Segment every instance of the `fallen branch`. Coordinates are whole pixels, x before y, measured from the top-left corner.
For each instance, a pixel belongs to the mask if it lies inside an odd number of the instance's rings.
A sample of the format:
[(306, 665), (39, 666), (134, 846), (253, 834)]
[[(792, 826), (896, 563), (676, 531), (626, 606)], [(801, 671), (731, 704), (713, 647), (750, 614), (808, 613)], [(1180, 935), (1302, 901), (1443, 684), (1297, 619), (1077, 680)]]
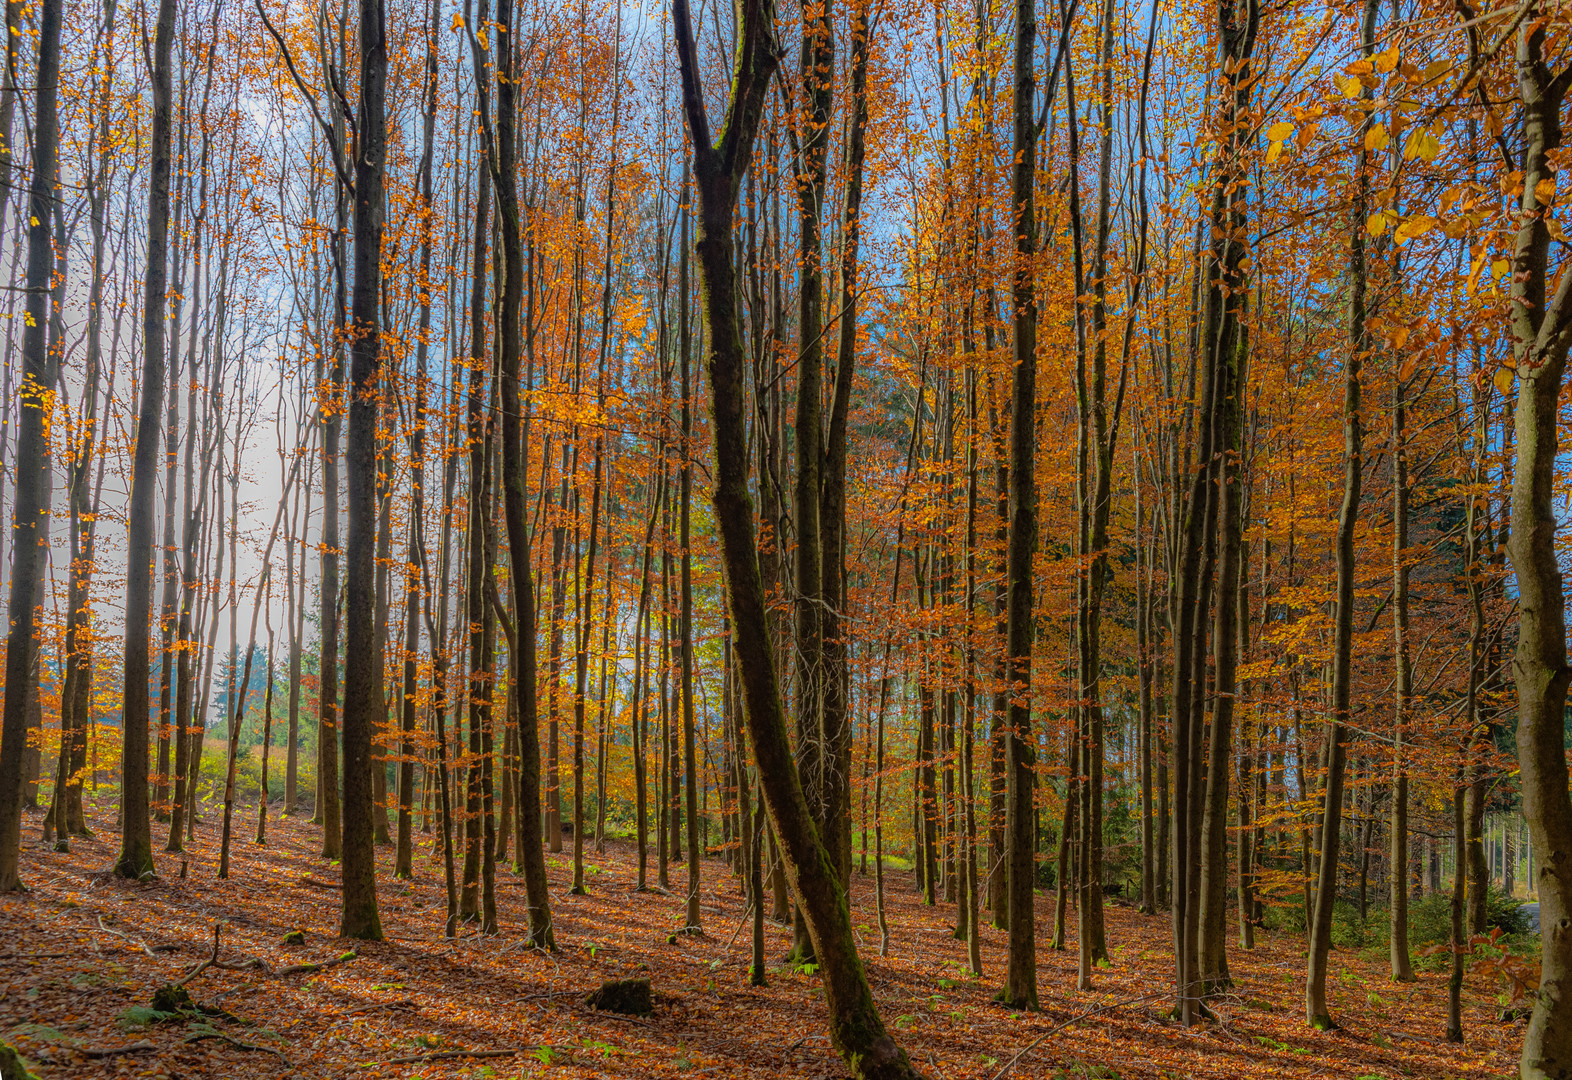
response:
[(648, 1021), (631, 1016), (609, 1011), (596, 1010), (594, 1014), (595, 1020), (606, 1019), (628, 1022), (639, 1026), (652, 1027), (656, 1026)]
[(323, 971), (333, 967), (359, 958), (359, 951), (352, 950), (335, 958), (320, 962), (297, 964), (279, 968), (271, 973), (279, 977), (297, 974)]
[(103, 917), (99, 915), (97, 922), (100, 929), (106, 932), (131, 942), (141, 948), (150, 958), (158, 959), (158, 955), (140, 939), (136, 938), (125, 932), (108, 927), (104, 922)]
[(70, 1051), (90, 1059), (104, 1059), (117, 1056), (156, 1051), (159, 1049), (157, 1045), (149, 1042), (140, 1042), (119, 1047), (93, 1048), (80, 1048), (62, 1047)]
[(330, 882), (322, 881), (307, 874), (301, 876), (298, 880), (298, 884), (329, 890), (342, 890), (342, 884)]
[(14, 952), (0, 954), (0, 961), (7, 960), (54, 959), (72, 957), (79, 954), (73, 952), (27, 953)]
[(221, 923), (215, 922), (213, 929), (213, 945), (210, 957), (199, 963), (174, 985), (183, 987), (211, 966), (217, 962), (220, 944)]
[(1051, 1036), (1082, 1020), (1114, 1008), (1169, 996), (1172, 990), (1164, 990), (1102, 1005), (1070, 1018), (1045, 1032), (1013, 1056), (1003, 1067), (993, 1074), (990, 1080), (998, 1080), (1010, 1070), (1016, 1062)]
[(182, 1040), (182, 1043), (189, 1044), (209, 1039), (216, 1039), (224, 1042), (240, 1050), (270, 1053), (276, 1055), (287, 1065), (292, 1066), (290, 1059), (281, 1051), (274, 1048), (261, 1045), (243, 1042), (215, 1029), (209, 1029), (196, 1032)]
[(429, 1061), (462, 1058), (498, 1058), (532, 1054), (539, 1048), (520, 1047), (516, 1048), (485, 1050), (449, 1050), (397, 1057), (378, 1062), (365, 1063), (362, 1067), (373, 1067), (377, 1065), (392, 1065), (413, 1064)]
[(420, 1006), (412, 999), (402, 999), (396, 1001), (366, 1005), (347, 1010), (336, 1015), (342, 1017), (386, 1009), (402, 1009), (406, 1008), (418, 1010)]

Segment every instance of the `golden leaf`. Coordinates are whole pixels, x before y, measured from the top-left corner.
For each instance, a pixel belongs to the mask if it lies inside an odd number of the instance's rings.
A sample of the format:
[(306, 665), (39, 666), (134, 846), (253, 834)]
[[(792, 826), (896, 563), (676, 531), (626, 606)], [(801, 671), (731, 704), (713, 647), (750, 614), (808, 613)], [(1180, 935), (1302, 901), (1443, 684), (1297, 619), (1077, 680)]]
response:
[(1279, 121), (1267, 129), (1266, 136), (1271, 142), (1281, 142), (1288, 138), (1294, 131), (1294, 125), (1287, 121)]
[(1510, 395), (1513, 382), (1513, 371), (1504, 367), (1497, 370), (1493, 380), (1494, 384), (1498, 391), (1504, 396)]
[(1377, 123), (1367, 130), (1364, 137), (1364, 146), (1367, 151), (1378, 151), (1386, 149), (1390, 143), (1390, 137), (1384, 125)]
[(1401, 225), (1396, 232), (1396, 236), (1400, 243), (1423, 235), (1431, 229), (1436, 223), (1434, 218), (1424, 215), (1415, 215)]

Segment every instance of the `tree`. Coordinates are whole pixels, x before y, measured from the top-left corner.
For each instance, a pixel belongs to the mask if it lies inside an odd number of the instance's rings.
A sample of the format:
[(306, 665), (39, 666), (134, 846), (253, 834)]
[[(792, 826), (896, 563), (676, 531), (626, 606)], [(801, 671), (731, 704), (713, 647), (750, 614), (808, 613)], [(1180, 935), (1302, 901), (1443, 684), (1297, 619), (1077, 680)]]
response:
[[(40, 7), (31, 180), (29, 186), (29, 208), (26, 324), (23, 337), (23, 374), (18, 425), (17, 482), (12, 530), (13, 552), (2, 725), (0, 729), (0, 893), (22, 888), (18, 867), (24, 758), (27, 742), (27, 708), (37, 680), (34, 663), (36, 626), (35, 604), (48, 542), (47, 417), (52, 401), (58, 361), (46, 339), (55, 257), (52, 242), (59, 128), (57, 108), (63, 5), (59, 0), (46, 0)], [(144, 800), (146, 716), (142, 723)]]
[[(1319, 1029), (1335, 1028), (1326, 999), (1326, 982), (1337, 881), (1351, 689), (1355, 573), (1354, 533), (1359, 515), (1364, 464), (1361, 370), (1371, 347), (1367, 293), (1366, 228), (1370, 199), (1370, 151), (1363, 140), (1368, 118), (1360, 128), (1350, 223), (1348, 286), (1348, 336), (1343, 375), (1344, 482), (1336, 536), (1336, 589), (1330, 720), (1327, 733), (1327, 758), (1319, 864), (1306, 981), (1307, 1022)], [(1362, 46), (1366, 58), (1374, 54), (1377, 0), (1366, 0), (1363, 7)]]
[(119, 876), (136, 880), (154, 870), (148, 802), (148, 729), (151, 717), (148, 698), (152, 539), (158, 446), (157, 435), (164, 394), (166, 257), (168, 237), (171, 160), (171, 73), (175, 7), (174, 0), (160, 0), (154, 39), (152, 89), (153, 97), (147, 220), (147, 255), (143, 294), (143, 371), (128, 515), (126, 613), (124, 660), (122, 803), (122, 845), (115, 867)]
[(386, 157), (385, 99), (388, 61), (383, 0), (359, 0), (360, 92), (354, 160), (354, 284), (351, 309), (349, 428), (345, 462), (348, 479), (344, 736), (343, 900), (341, 937), (381, 941), (382, 931), (377, 906), (372, 811), (372, 735), (383, 711), (382, 673), (375, 631), (375, 575), (373, 557), (376, 534), (377, 461), (376, 444), (382, 356), (380, 314), (382, 280), (381, 257), (384, 218), (383, 175)]
[(1526, 1080), (1563, 1076), (1572, 1071), (1572, 905), (1572, 800), (1569, 794), (1563, 720), (1572, 668), (1568, 663), (1562, 576), (1554, 542), (1557, 521), (1554, 502), (1559, 400), (1572, 334), (1572, 274), (1550, 275), (1548, 209), (1540, 185), (1553, 177), (1552, 154), (1562, 148), (1564, 105), (1572, 78), (1572, 64), (1552, 71), (1545, 20), (1534, 18), (1517, 31), (1517, 71), (1523, 123), (1523, 175), (1510, 275), (1510, 337), (1519, 385), (1515, 414), (1517, 462), (1513, 475), (1510, 553), (1520, 592), (1518, 642), (1514, 667), (1518, 699), (1518, 753), (1525, 815), (1537, 859), (1542, 935), (1540, 988), (1523, 1045), (1521, 1073)]
[(759, 767), (764, 800), (780, 843), (787, 876), (804, 918), (822, 974), (831, 1021), (831, 1041), (853, 1072), (861, 1078), (902, 1078), (916, 1075), (903, 1051), (887, 1033), (874, 1003), (856, 947), (850, 916), (838, 874), (820, 840), (792, 758), (780, 696), (773, 645), (768, 634), (748, 475), (743, 351), (732, 234), (737, 195), (749, 163), (776, 60), (772, 31), (773, 11), (767, 0), (747, 0), (740, 6), (730, 94), (718, 140), (711, 136), (688, 0), (672, 0), (684, 111), (691, 139), (699, 218), (696, 238), (711, 387), (715, 448), (714, 510), (720, 535), (729, 609), (743, 691), (744, 715)]
[(1037, 317), (1034, 276), (1036, 214), (1034, 209), (1036, 144), (1034, 52), (1037, 32), (1035, 0), (1017, 0), (1014, 61), (1013, 154), (1011, 200), (1015, 253), (1013, 267), (1013, 374), (1010, 404), (1008, 541), (1006, 561), (1007, 603), (1005, 646), (1008, 704), (1004, 722), (1008, 796), (1006, 875), (1009, 904), (1009, 946), (1005, 986), (996, 997), (1013, 1008), (1038, 1008), (1035, 956), (1034, 871), (1035, 829), (1034, 793), (1036, 756), (1032, 737), (1030, 696), (1033, 613), (1032, 555), (1037, 542), (1036, 431), (1036, 373)]

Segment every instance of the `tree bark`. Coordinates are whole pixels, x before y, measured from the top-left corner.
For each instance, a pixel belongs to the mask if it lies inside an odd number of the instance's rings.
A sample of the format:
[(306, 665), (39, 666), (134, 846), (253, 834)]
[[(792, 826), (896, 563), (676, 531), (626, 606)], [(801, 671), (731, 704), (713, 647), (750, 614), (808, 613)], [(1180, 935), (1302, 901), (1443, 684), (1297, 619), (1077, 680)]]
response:
[[(0, 730), (0, 893), (22, 889), (18, 866), (21, 824), (22, 777), (27, 746), (28, 706), (36, 687), (37, 615), (34, 595), (43, 579), (47, 551), (49, 502), (47, 417), (59, 361), (46, 340), (55, 258), (51, 237), (59, 132), (57, 106), (63, 8), (61, 0), (44, 0), (39, 9), (39, 43), (29, 204), (26, 318), (22, 346), (23, 372), (17, 438), (17, 478), (12, 529), (13, 557), (6, 656), (3, 726)], [(140, 771), (143, 831), (147, 830), (146, 811), (147, 736), (147, 599), (144, 595), (141, 625), (143, 662)], [(133, 878), (151, 867), (150, 844), (144, 846), (145, 868), (138, 863)], [(128, 606), (128, 635), (137, 621)], [(132, 846), (128, 839), (121, 861), (125, 864)]]
[(1523, 118), (1523, 192), (1510, 281), (1512, 344), (1520, 384), (1515, 413), (1517, 464), (1513, 474), (1510, 553), (1519, 588), (1519, 633), (1514, 668), (1518, 694), (1518, 750), (1524, 811), (1537, 859), (1535, 881), (1541, 907), (1541, 981), (1522, 1051), (1521, 1074), (1527, 1080), (1572, 1075), (1572, 811), (1564, 737), (1564, 712), (1572, 668), (1568, 664), (1562, 575), (1555, 548), (1555, 502), (1558, 405), (1572, 331), (1572, 275), (1559, 274), (1554, 293), (1549, 292), (1547, 215), (1535, 188), (1553, 175), (1548, 154), (1562, 146), (1562, 120), (1572, 65), (1553, 75), (1546, 64), (1546, 23), (1533, 19), (1518, 34), (1518, 72)]
[[(128, 513), (126, 607), (124, 662), (121, 849), (114, 868), (119, 876), (135, 880), (154, 871), (148, 801), (148, 746), (150, 714), (148, 697), (153, 516), (158, 452), (158, 423), (164, 397), (165, 333), (164, 307), (171, 165), (171, 74), (175, 8), (174, 0), (160, 0), (154, 41), (152, 128), (150, 142), (147, 255), (144, 289), (144, 343), (141, 394)], [(34, 184), (48, 173), (34, 165)], [(59, 3), (50, 3), (42, 10), (59, 12)], [(47, 222), (47, 214), (33, 211), (38, 220)], [(40, 92), (47, 83), (39, 78)], [(10, 833), (0, 828), (0, 838)]]
[(1033, 588), (1032, 559), (1037, 539), (1035, 455), (1037, 311), (1034, 272), (1036, 250), (1035, 179), (1037, 132), (1034, 112), (1037, 21), (1035, 0), (1017, 0), (1014, 59), (1013, 156), (1011, 199), (1014, 238), (1013, 283), (1013, 361), (1009, 453), (1009, 514), (1006, 565), (1007, 608), (1005, 634), (1007, 708), (1004, 723), (1007, 780), (1006, 865), (1009, 919), (1007, 968), (1004, 986), (995, 998), (1011, 1008), (1038, 1009), (1033, 895), (1035, 882), (1035, 752), (1031, 721), (1031, 676), (1033, 637)]
[[(511, 31), (499, 47), (497, 58), (498, 96), (495, 155), (487, 158), (493, 165), (505, 270), (504, 283), (498, 315), (498, 374), (501, 395), (502, 481), (518, 656), (516, 693), (519, 705), (518, 856), (523, 862), (529, 917), (529, 940), (534, 947), (555, 951), (540, 830), (540, 751), (538, 739), (536, 685), (536, 611), (531, 560), (532, 543), (525, 520), (524, 437), (519, 376), (520, 316), (524, 282), (524, 245), (517, 190), (516, 142), (518, 81), (514, 75), (520, 45)], [(512, 0), (498, 0), (498, 24), (505, 29), (514, 27)]]

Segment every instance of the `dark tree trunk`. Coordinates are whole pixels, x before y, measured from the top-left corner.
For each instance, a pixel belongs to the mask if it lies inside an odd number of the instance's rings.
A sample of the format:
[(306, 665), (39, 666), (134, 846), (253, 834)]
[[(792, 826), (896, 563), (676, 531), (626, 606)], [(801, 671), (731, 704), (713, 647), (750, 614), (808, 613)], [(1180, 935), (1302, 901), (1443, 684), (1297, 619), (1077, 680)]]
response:
[(719, 143), (712, 140), (700, 83), (699, 62), (687, 0), (674, 0), (672, 9), (687, 120), (692, 139), (699, 214), (697, 247), (713, 402), (715, 453), (714, 511), (720, 535), (728, 601), (744, 695), (744, 713), (758, 763), (764, 800), (781, 841), (786, 874), (806, 921), (823, 978), (832, 1043), (858, 1078), (905, 1078), (915, 1075), (904, 1053), (887, 1034), (875, 1006), (857, 950), (847, 902), (836, 871), (816, 833), (814, 818), (799, 782), (788, 739), (758, 560), (753, 501), (749, 492), (744, 381), (745, 363), (732, 237), (734, 214), (742, 176), (746, 172), (775, 64), (771, 8), (759, 0), (748, 0), (739, 9), (731, 98)]
[[(124, 661), (122, 795), (121, 807), (122, 847), (114, 869), (121, 876), (135, 880), (154, 870), (148, 802), (148, 772), (151, 580), (154, 499), (159, 448), (159, 417), (163, 407), (165, 351), (164, 305), (171, 165), (171, 77), (175, 0), (160, 0), (154, 41), (152, 126), (150, 146), (147, 259), (144, 281), (144, 347), (140, 405), (128, 512), (126, 610)], [(47, 174), (35, 164), (35, 182)], [(44, 10), (58, 13), (59, 5), (51, 2)], [(48, 216), (35, 213), (41, 222)]]
[(345, 697), (343, 717), (343, 772), (344, 780), (341, 937), (368, 940), (382, 939), (376, 892), (373, 829), (372, 743), (374, 730), (386, 709), (375, 623), (375, 566), (377, 473), (376, 444), (382, 356), (379, 311), (382, 278), (383, 174), (386, 156), (385, 95), (388, 62), (382, 0), (360, 0), (360, 94), (355, 169), (354, 260), (349, 417), (346, 462), (348, 476), (347, 555), (345, 614)]
[(1034, 283), (1036, 126), (1034, 61), (1037, 27), (1035, 0), (1016, 0), (1016, 32), (1014, 58), (1013, 163), (1011, 196), (1015, 253), (1013, 264), (1013, 368), (1009, 452), (1009, 518), (1006, 562), (1007, 606), (1005, 643), (1008, 705), (1004, 720), (1006, 771), (1008, 776), (1006, 873), (1009, 919), (1006, 983), (996, 998), (1012, 1008), (1038, 1008), (1035, 945), (1034, 883), (1035, 825), (1035, 760), (1030, 704), (1033, 601), (1032, 557), (1037, 538), (1035, 456), (1037, 310)]
[[(61, 0), (44, 0), (39, 10), (39, 43), (29, 204), (26, 317), (23, 335), (23, 376), (17, 439), (17, 479), (12, 530), (13, 559), (9, 609), (3, 725), (0, 729), (0, 893), (22, 888), (18, 870), (21, 820), (22, 777), (27, 747), (28, 707), (36, 686), (37, 616), (34, 597), (45, 572), (49, 506), (47, 412), (59, 362), (46, 339), (55, 256), (50, 237), (59, 133), (57, 105), (63, 12)], [(146, 811), (148, 715), (147, 691), (148, 599), (144, 593), (141, 609), (128, 607), (128, 636), (139, 623), (133, 613), (140, 609), (142, 671), (140, 738), (140, 832), (149, 832)], [(151, 867), (150, 839), (136, 851), (128, 832), (119, 868), (123, 876), (136, 877)], [(127, 776), (130, 780), (130, 716), (127, 712)], [(150, 592), (150, 571), (130, 575), (146, 579), (143, 586)], [(151, 508), (149, 504), (147, 538), (151, 539)], [(126, 658), (129, 681), (132, 657)]]
[[(1362, 142), (1356, 163), (1355, 195), (1349, 218), (1349, 342), (1344, 367), (1344, 484), (1335, 545), (1337, 579), (1332, 663), (1331, 718), (1327, 733), (1327, 765), (1317, 879), (1306, 981), (1307, 1022), (1318, 1029), (1335, 1028), (1325, 993), (1339, 855), (1352, 671), (1352, 649), (1355, 564), (1354, 537), (1360, 506), (1363, 465), (1363, 423), (1361, 415), (1361, 365), (1369, 349), (1365, 236), (1370, 187), (1369, 154)], [(1376, 0), (1366, 0), (1363, 16), (1363, 50), (1366, 56), (1374, 55)]]
[[(504, 263), (504, 280), (497, 321), (499, 390), (503, 404), (501, 415), (503, 507), (511, 570), (509, 577), (516, 621), (519, 755), (516, 809), (518, 817), (518, 856), (523, 862), (529, 917), (529, 940), (534, 947), (555, 950), (547, 886), (545, 859), (541, 844), (540, 751), (538, 739), (536, 685), (536, 610), (531, 559), (532, 544), (525, 519), (524, 440), (520, 386), (520, 320), (524, 283), (524, 244), (517, 190), (517, 81), (514, 75), (520, 43), (507, 33), (505, 46), (498, 50), (498, 105), (494, 156), (486, 157), (493, 168)], [(497, 15), (501, 28), (514, 26), (512, 0), (499, 0)]]

